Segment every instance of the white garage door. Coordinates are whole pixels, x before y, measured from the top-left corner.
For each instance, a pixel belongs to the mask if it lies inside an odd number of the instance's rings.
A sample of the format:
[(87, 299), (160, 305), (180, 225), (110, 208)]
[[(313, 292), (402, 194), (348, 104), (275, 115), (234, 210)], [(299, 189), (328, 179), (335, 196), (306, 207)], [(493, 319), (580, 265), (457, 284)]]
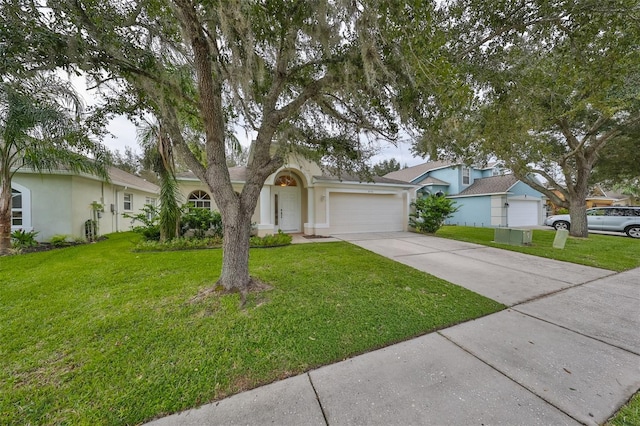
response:
[(330, 203), (329, 210), (330, 215), (329, 220), (330, 228), (332, 233), (380, 232), (402, 231), (405, 221), (403, 199), (402, 195), (378, 194), (340, 193), (331, 193), (329, 199)]
[(508, 215), (508, 226), (510, 227), (539, 225), (539, 209), (538, 211), (539, 201), (533, 200), (509, 200)]

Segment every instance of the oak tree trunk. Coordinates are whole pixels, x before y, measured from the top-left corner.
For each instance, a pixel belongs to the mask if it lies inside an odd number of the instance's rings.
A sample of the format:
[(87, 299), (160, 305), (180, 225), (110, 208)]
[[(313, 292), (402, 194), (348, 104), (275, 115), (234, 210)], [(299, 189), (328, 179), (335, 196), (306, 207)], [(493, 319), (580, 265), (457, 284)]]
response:
[(567, 184), (570, 219), (570, 235), (574, 237), (587, 238), (588, 234), (586, 211), (586, 199), (588, 192), (588, 179), (591, 171), (591, 167), (580, 167), (575, 180), (572, 184)]
[(218, 282), (226, 291), (239, 290), (244, 296), (250, 287), (251, 279), (249, 273), (249, 249), (252, 211), (244, 211), (228, 208), (223, 214), (224, 235), (223, 240), (223, 252), (222, 271)]
[(575, 237), (586, 238), (588, 237), (588, 233), (586, 211), (586, 205), (584, 199), (576, 199), (570, 198), (569, 202), (570, 220), (570, 235)]

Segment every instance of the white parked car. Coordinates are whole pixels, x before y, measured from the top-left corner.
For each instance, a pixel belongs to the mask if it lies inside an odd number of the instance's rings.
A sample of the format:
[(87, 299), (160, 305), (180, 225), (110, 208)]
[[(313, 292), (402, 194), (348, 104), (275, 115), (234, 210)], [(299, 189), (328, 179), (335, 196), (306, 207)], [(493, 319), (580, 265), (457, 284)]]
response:
[[(629, 237), (636, 238), (640, 238), (640, 207), (618, 206), (614, 207), (600, 207), (592, 208), (587, 210), (587, 221), (589, 230), (609, 231), (626, 233)], [(570, 229), (570, 217), (567, 213), (563, 215), (553, 215), (546, 218), (544, 224), (559, 229)]]

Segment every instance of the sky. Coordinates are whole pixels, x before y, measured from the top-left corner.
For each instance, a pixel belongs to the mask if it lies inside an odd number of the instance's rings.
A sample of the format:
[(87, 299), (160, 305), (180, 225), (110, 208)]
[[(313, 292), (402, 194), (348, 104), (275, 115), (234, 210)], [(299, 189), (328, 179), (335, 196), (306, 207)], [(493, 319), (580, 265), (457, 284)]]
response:
[[(136, 127), (126, 116), (117, 116), (109, 122), (107, 129), (111, 135), (105, 136), (103, 143), (112, 151), (118, 151), (123, 154), (127, 146), (131, 147), (133, 151), (139, 153), (141, 152), (136, 139)], [(384, 160), (396, 159), (402, 167), (420, 164), (427, 161), (419, 157), (413, 157), (410, 151), (410, 146), (408, 141), (398, 142), (396, 147), (390, 143), (380, 142), (380, 153), (372, 158), (372, 165)], [(78, 92), (83, 98), (87, 106), (95, 105), (99, 102), (97, 96), (94, 91), (87, 91), (84, 77), (79, 77), (71, 76), (70, 80)], [(237, 136), (243, 146), (248, 146), (250, 142), (244, 131), (239, 131)]]

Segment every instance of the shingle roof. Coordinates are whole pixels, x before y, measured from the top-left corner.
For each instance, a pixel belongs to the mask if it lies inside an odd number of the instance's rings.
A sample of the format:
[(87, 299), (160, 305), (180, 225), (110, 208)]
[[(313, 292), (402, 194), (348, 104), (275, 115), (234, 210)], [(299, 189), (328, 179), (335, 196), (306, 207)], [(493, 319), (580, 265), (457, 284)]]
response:
[(474, 180), (473, 184), (458, 194), (455, 194), (458, 196), (473, 195), (490, 194), (505, 193), (519, 180), (512, 174), (505, 175), (482, 178)]
[(159, 193), (160, 189), (158, 186), (139, 177), (114, 167), (110, 167), (108, 172), (111, 182), (116, 184), (141, 190), (154, 193)]
[[(232, 182), (246, 182), (246, 174), (247, 168), (244, 166), (238, 166), (236, 167), (230, 167), (229, 170), (230, 177)], [(199, 180), (197, 176), (191, 171), (176, 173), (176, 178), (179, 180)]]
[(423, 181), (418, 184), (425, 186), (428, 185), (435, 185), (448, 186), (451, 184), (450, 183), (430, 176)]
[(344, 182), (357, 183), (371, 183), (390, 184), (406, 186), (408, 185), (408, 182), (396, 179), (392, 179), (387, 177), (372, 176), (368, 179), (363, 177), (352, 175), (343, 174), (339, 176), (327, 175), (317, 176), (313, 176), (315, 180), (322, 181)]
[(383, 176), (388, 178), (395, 179), (407, 182), (411, 182), (424, 174), (429, 171), (432, 170), (449, 166), (453, 166), (456, 164), (446, 161), (431, 161), (433, 162), (428, 162), (418, 165), (389, 173)]

